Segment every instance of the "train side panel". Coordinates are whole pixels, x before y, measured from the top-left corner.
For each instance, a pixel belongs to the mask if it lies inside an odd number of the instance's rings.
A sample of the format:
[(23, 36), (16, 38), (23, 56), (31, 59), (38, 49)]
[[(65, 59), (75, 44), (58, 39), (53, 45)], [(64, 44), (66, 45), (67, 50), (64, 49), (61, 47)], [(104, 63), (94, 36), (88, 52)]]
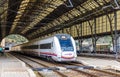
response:
[(55, 54), (56, 55), (52, 56), (52, 59), (56, 61), (61, 61), (61, 50), (58, 38), (56, 37), (54, 37), (53, 46), (53, 50)]
[(37, 43), (41, 46), (39, 46), (40, 48), (39, 49), (40, 55), (48, 56), (52, 56), (53, 54), (53, 46), (52, 45), (53, 41), (53, 37), (52, 37), (50, 38), (49, 38), (39, 41), (39, 43)]
[(76, 51), (76, 45), (75, 40), (71, 37), (72, 42), (74, 49), (74, 55), (76, 59), (77, 57), (77, 51), (76, 53), (77, 49)]

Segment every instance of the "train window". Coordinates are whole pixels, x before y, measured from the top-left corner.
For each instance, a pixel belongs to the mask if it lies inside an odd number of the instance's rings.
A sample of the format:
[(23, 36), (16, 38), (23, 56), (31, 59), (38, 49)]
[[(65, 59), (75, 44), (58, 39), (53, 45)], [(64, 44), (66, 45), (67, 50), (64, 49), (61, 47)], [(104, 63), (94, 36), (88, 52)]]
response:
[(9, 47), (5, 47), (5, 50), (9, 50)]
[(48, 44), (40, 44), (40, 49), (51, 49), (51, 43), (46, 43)]
[(53, 41), (51, 44), (51, 47), (53, 47)]
[(38, 49), (38, 45), (31, 45), (29, 46), (25, 46), (21, 48), (23, 49)]
[(31, 48), (34, 49), (38, 49), (38, 45), (31, 45), (30, 49)]
[(73, 51), (74, 49), (72, 43), (70, 39), (66, 39), (66, 40), (59, 39), (60, 45), (62, 50), (65, 51)]

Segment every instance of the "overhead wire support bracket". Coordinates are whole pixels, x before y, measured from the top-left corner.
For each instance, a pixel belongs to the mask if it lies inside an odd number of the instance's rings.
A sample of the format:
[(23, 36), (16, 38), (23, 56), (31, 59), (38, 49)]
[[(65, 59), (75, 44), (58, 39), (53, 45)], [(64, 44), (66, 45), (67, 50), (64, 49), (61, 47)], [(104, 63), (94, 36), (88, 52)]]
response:
[(107, 9), (105, 8), (113, 7), (111, 8), (118, 10), (116, 9), (120, 9), (120, 5), (118, 4), (118, 0), (114, 0), (114, 2), (115, 6), (111, 4), (103, 7), (102, 9)]
[(65, 2), (65, 6), (68, 7), (73, 7), (73, 4), (71, 0), (68, 0), (69, 4), (68, 6)]
[(120, 7), (118, 3), (118, 0), (114, 0), (114, 1), (116, 5), (117, 6), (113, 8), (115, 9), (120, 9)]

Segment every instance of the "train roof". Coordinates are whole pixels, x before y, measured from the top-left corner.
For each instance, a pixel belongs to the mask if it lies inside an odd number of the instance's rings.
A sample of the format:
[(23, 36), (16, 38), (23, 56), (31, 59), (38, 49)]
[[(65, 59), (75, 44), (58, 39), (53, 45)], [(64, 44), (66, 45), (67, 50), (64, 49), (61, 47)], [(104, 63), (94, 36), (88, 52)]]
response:
[[(25, 45), (36, 41), (45, 39), (50, 38), (56, 36), (65, 35), (70, 37), (70, 35), (68, 34), (54, 34), (54, 35), (43, 38), (38, 38), (25, 43), (22, 43)], [(23, 44), (20, 44), (16, 46), (22, 45)]]
[(56, 34), (52, 36), (62, 35), (66, 35), (71, 36), (68, 34)]
[(45, 39), (50, 38), (55, 36), (64, 35), (71, 36), (68, 34), (53, 34), (55, 35), (45, 37), (43, 38), (38, 38), (34, 40), (31, 41), (35, 41)]

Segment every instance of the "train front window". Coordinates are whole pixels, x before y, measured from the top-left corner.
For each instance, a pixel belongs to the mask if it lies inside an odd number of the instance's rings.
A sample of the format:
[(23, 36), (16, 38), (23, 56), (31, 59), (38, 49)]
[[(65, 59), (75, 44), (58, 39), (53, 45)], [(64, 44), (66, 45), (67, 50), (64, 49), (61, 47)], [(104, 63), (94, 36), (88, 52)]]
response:
[(59, 39), (60, 45), (62, 50), (65, 51), (73, 51), (74, 49), (72, 43), (70, 39)]

